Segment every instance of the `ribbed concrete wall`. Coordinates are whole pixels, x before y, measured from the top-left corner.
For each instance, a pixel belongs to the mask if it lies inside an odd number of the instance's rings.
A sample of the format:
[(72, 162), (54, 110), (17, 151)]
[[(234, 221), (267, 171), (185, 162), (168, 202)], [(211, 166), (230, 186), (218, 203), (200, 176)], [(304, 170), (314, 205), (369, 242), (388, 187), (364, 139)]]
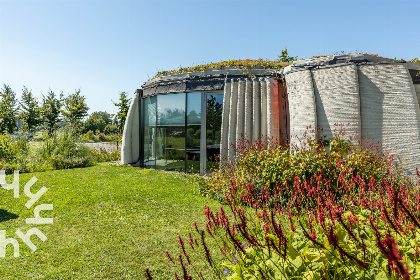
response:
[[(229, 144), (228, 146), (229, 120), (229, 111), (227, 110), (223, 110), (222, 115), (221, 137), (221, 150), (220, 152), (222, 161), (226, 159), (228, 156), (228, 152)], [(230, 108), (231, 91), (231, 81), (226, 79), (225, 83), (223, 101), (223, 106), (227, 108)]]
[(237, 109), (236, 130), (236, 139), (237, 141), (243, 138), (245, 132), (244, 127), (245, 129), (245, 98), (246, 84), (245, 80), (241, 79), (238, 83), (238, 96)]
[(267, 125), (268, 123), (267, 114), (268, 116), (267, 107), (267, 81), (264, 79), (260, 79), (261, 93), (261, 136), (262, 138), (267, 137), (268, 133)]
[(275, 141), (280, 141), (280, 107), (279, 100), (278, 81), (270, 78), (267, 82), (267, 114), (268, 112), (267, 118), (268, 122), (267, 127), (267, 136)]
[(229, 123), (228, 144), (228, 159), (232, 159), (234, 155), (234, 151), (231, 147), (232, 144), (236, 146), (236, 127), (237, 119), (238, 97), (238, 89), (239, 81), (235, 80), (231, 82), (231, 95), (229, 107), (225, 106), (223, 106), (223, 111), (228, 110), (229, 110), (228, 115), (229, 113)]
[[(280, 118), (286, 119), (284, 116), (280, 117), (280, 107), (278, 81), (274, 79), (264, 79), (241, 79), (238, 81), (226, 81), (223, 111), (222, 118), (222, 142), (221, 147), (222, 159), (226, 159), (230, 160), (234, 159), (234, 150), (230, 147), (237, 144), (237, 141), (243, 140), (255, 140), (261, 138), (270, 137), (279, 140), (280, 136), (280, 130), (288, 130), (280, 126)], [(287, 104), (283, 99), (282, 106), (287, 106)], [(287, 121), (283, 121), (284, 125), (287, 125)], [(282, 109), (284, 115), (286, 109)], [(285, 94), (283, 98), (288, 98)]]
[(261, 115), (262, 110), (261, 91), (261, 84), (259, 79), (254, 79), (252, 80), (253, 86), (253, 129), (252, 140), (255, 140), (260, 138), (261, 137), (262, 125)]
[(296, 145), (300, 148), (305, 134), (309, 137), (314, 138), (316, 133), (312, 132), (317, 126), (317, 120), (315, 98), (311, 70), (305, 70), (291, 73), (286, 76), (286, 80), (290, 117), (290, 143), (292, 146)]
[(287, 92), (286, 85), (284, 81), (282, 81), (278, 83), (278, 87), (279, 109), (279, 122), (280, 140), (281, 144), (285, 145), (288, 143), (290, 136), (289, 138), (290, 132), (290, 122), (289, 105), (287, 96)]
[(252, 139), (253, 135), (253, 105), (253, 83), (250, 79), (246, 79), (245, 82), (246, 82), (245, 91), (245, 113), (244, 111), (245, 116), (245, 120), (244, 135), (245, 139)]
[(122, 142), (121, 155), (121, 164), (127, 164), (135, 163), (139, 160), (140, 144), (140, 140), (139, 113), (139, 93), (136, 92), (132, 100), (127, 116), (125, 123), (123, 134)]
[(391, 151), (392, 154), (396, 154), (398, 159), (407, 169), (412, 174), (415, 170), (415, 166), (420, 164), (420, 137), (419, 108), (415, 91), (408, 70), (405, 65), (367, 65), (358, 67), (359, 71), (360, 94), (361, 106), (362, 134), (365, 139), (373, 138), (382, 142), (383, 151)]
[[(357, 68), (355, 64), (351, 64), (346, 66), (326, 68), (316, 69), (312, 70), (313, 84), (315, 95), (317, 118), (317, 128), (319, 128), (319, 135), (328, 140), (333, 140), (333, 135), (338, 133), (343, 124), (347, 136), (354, 135), (360, 132), (361, 125), (360, 116), (360, 109), (358, 83)], [(358, 139), (356, 137), (353, 142), (356, 144)]]

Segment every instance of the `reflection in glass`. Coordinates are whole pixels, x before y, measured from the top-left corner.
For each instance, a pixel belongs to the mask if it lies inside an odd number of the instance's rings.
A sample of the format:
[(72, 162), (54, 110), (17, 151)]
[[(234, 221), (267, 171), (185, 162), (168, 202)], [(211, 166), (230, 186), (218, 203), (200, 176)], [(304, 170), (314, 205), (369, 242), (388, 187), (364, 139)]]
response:
[(186, 93), (180, 93), (176, 94), (157, 95), (157, 122), (156, 155), (156, 168), (159, 169), (183, 171), (185, 170), (185, 103)]
[(149, 168), (155, 168), (155, 148), (156, 126), (156, 96), (151, 97), (143, 99), (143, 112), (144, 146), (144, 167)]
[(201, 123), (201, 92), (193, 92), (187, 94), (187, 118), (186, 141), (186, 158), (187, 162), (186, 171), (196, 173), (200, 171), (200, 145)]
[(223, 95), (207, 95), (207, 107), (206, 114), (207, 112), (206, 125), (206, 133), (207, 155), (207, 171), (218, 167), (218, 163), (220, 159), (220, 152), (221, 130), (222, 115), (223, 103)]

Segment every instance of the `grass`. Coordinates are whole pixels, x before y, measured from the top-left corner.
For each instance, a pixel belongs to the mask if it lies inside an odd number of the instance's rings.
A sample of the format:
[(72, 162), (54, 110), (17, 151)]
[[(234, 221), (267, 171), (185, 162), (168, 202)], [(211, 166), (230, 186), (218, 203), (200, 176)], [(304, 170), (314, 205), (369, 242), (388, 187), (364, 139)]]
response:
[[(119, 167), (103, 164), (98, 166), (24, 174), (20, 174), (20, 198), (13, 198), (13, 191), (0, 189), (1, 207), (0, 230), (6, 230), (6, 238), (15, 237), (20, 243), (20, 258), (14, 258), (11, 245), (6, 249), (6, 258), (0, 258), (0, 279), (144, 279), (145, 268), (150, 268), (155, 279), (166, 279), (173, 278), (175, 269), (166, 259), (165, 253), (168, 249), (176, 259), (179, 252), (177, 235), (187, 236), (188, 231), (193, 231), (193, 222), (204, 225), (204, 206), (219, 207), (218, 203), (200, 196), (195, 186), (197, 181), (191, 176), (181, 174), (127, 167)], [(41, 217), (54, 217), (54, 223), (50, 225), (26, 225), (26, 218), (33, 217), (34, 206), (44, 203), (54, 205), (54, 211), (41, 211)], [(13, 233), (18, 229), (25, 233), (32, 227), (38, 227), (48, 238), (44, 243), (33, 235), (31, 240), (38, 248), (34, 253)], [(24, 206), (28, 199), (23, 193), (23, 187), (34, 175), (38, 180), (30, 190), (34, 193), (44, 185), (48, 190), (30, 210)], [(8, 176), (8, 182), (13, 180)]]

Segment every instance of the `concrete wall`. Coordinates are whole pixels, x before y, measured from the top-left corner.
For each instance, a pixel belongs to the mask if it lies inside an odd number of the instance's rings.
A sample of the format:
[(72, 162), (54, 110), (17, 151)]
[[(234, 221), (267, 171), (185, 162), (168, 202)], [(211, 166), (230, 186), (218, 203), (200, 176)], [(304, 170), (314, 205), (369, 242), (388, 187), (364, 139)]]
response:
[(315, 97), (312, 76), (310, 69), (291, 73), (286, 76), (287, 93), (289, 102), (290, 122), (290, 143), (293, 148), (296, 144), (297, 147), (302, 147), (305, 136), (313, 138), (315, 137), (315, 130), (317, 126), (317, 119)]
[[(333, 134), (330, 130), (337, 124), (343, 124), (348, 134), (356, 133), (361, 134), (361, 139), (365, 142), (369, 141), (382, 142), (382, 150), (396, 155), (397, 161), (406, 168), (409, 173), (414, 174), (416, 165), (420, 165), (420, 112), (419, 108), (420, 86), (413, 84), (410, 74), (405, 64), (365, 64), (360, 65), (347, 63), (339, 65), (323, 67), (287, 73), (285, 77), (287, 86), (290, 115), (290, 123), (291, 144), (301, 145), (299, 139), (305, 138), (304, 134), (309, 132), (309, 136), (313, 137), (312, 131), (308, 127), (321, 129), (321, 135), (331, 140)], [(352, 139), (355, 144), (360, 136)]]
[(405, 166), (410, 173), (414, 174), (416, 165), (420, 165), (420, 134), (419, 107), (417, 98), (411, 78), (405, 65), (402, 64), (398, 65), (373, 65), (359, 66), (360, 98), (361, 104), (362, 133), (365, 140), (372, 138), (376, 141), (382, 141), (382, 151), (397, 155), (397, 159), (401, 165)]
[[(312, 71), (314, 91), (315, 95), (317, 118), (317, 126), (320, 130), (318, 135), (323, 137), (323, 139), (332, 140), (334, 135), (344, 128), (347, 136), (349, 137), (361, 131), (360, 110), (358, 85), (357, 68), (355, 64), (351, 64), (346, 66), (316, 69)], [(357, 137), (352, 137), (354, 144), (357, 144)]]
[[(268, 137), (276, 141), (281, 141), (281, 135), (280, 131), (283, 131), (284, 137), (287, 137), (288, 130), (286, 127), (288, 124), (287, 110), (287, 98), (284, 94), (280, 99), (279, 90), (279, 81), (273, 78), (265, 79), (246, 79), (239, 79), (227, 80), (225, 84), (223, 113), (222, 115), (221, 156), (222, 160), (233, 160), (235, 155), (232, 146), (243, 140), (254, 140)], [(281, 87), (282, 93), (284, 93), (284, 87)]]
[(124, 128), (122, 141), (121, 158), (121, 164), (134, 164), (138, 162), (140, 153), (140, 129), (139, 125), (140, 117), (139, 98), (140, 93), (136, 92), (132, 99), (132, 100), (127, 116)]

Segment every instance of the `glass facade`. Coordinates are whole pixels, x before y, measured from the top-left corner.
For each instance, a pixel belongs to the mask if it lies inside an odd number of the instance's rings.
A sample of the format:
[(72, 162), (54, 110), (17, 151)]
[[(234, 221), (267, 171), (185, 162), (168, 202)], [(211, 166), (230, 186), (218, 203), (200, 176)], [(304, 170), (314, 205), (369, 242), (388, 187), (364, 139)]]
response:
[(157, 119), (156, 158), (156, 168), (160, 169), (181, 171), (185, 171), (185, 108), (186, 98), (185, 93), (180, 93), (176, 94), (157, 95)]
[(156, 164), (155, 160), (156, 146), (156, 108), (156, 95), (148, 98), (143, 99), (143, 125), (144, 133), (143, 131), (144, 140), (144, 144), (143, 151), (144, 155), (143, 166), (147, 168), (154, 168)]
[(193, 92), (187, 94), (187, 113), (186, 136), (186, 171), (189, 172), (196, 173), (200, 171), (200, 147), (201, 125), (201, 92)]
[[(217, 160), (220, 148), (220, 138), (221, 116), (223, 97), (222, 92), (211, 94), (204, 94), (201, 92), (189, 92), (185, 93), (164, 94), (143, 98), (143, 140), (144, 146), (143, 167), (170, 170), (190, 172), (196, 173), (200, 171), (200, 162), (209, 165), (209, 167), (214, 167)], [(203, 125), (202, 113), (202, 107), (206, 108), (205, 113), (207, 117), (206, 121)], [(202, 155), (203, 149), (200, 148), (203, 142), (206, 146), (206, 154)], [(204, 124), (205, 134), (200, 133)], [(206, 136), (204, 142), (202, 138), (204, 134)], [(206, 97), (202, 101), (202, 96)]]

